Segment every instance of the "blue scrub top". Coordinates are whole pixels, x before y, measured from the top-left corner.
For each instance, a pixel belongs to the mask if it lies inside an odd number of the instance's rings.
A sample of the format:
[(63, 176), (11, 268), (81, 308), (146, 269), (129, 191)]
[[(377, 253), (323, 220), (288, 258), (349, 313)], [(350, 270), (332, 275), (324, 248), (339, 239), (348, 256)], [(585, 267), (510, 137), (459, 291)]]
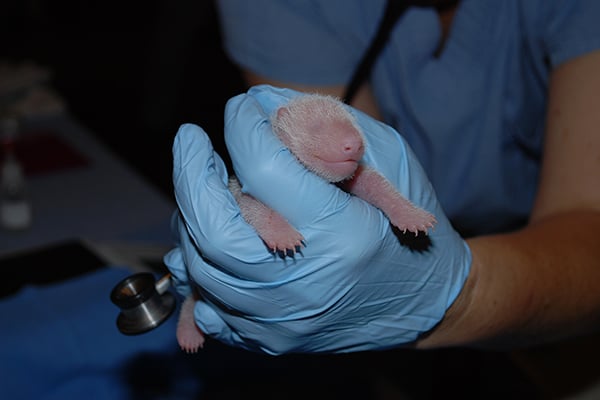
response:
[[(374, 66), (371, 83), (385, 121), (397, 129), (407, 140), (421, 161), (449, 218), (460, 231), (466, 234), (497, 232), (517, 227), (525, 222), (532, 206), (537, 186), (542, 149), (549, 75), (553, 68), (570, 59), (600, 47), (600, 0), (464, 0), (459, 3), (450, 32), (442, 52), (437, 54), (441, 36), (440, 22), (436, 10), (429, 8), (410, 8), (396, 24), (386, 47)], [(236, 63), (261, 75), (278, 80), (313, 85), (336, 85), (348, 83), (354, 70), (375, 32), (385, 6), (385, 0), (270, 1), (222, 0), (218, 3), (226, 51)]]

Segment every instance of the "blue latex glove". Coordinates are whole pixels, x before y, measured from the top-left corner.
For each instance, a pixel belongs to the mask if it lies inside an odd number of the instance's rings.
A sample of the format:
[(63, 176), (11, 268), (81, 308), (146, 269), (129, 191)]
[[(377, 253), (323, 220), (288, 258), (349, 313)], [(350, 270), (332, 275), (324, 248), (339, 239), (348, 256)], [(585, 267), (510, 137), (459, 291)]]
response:
[(431, 243), (426, 251), (415, 251), (402, 244), (380, 210), (324, 181), (301, 166), (270, 130), (269, 115), (299, 92), (267, 86), (258, 86), (228, 101), (225, 113), (225, 136), (236, 174), (246, 191), (285, 216), (306, 239), (307, 245), (294, 259), (283, 259), (270, 253), (250, 225), (244, 221), (232, 196), (227, 189), (227, 171), (203, 130), (191, 124), (181, 126), (174, 143), (174, 184), (179, 213), (174, 220), (174, 229), (179, 235), (179, 245), (164, 258), (175, 277), (181, 294), (189, 293), (189, 283), (197, 283), (204, 297), (195, 306), (196, 321), (203, 331), (227, 344), (273, 354), (292, 352), (343, 352), (396, 347), (413, 341), (437, 324), (460, 291), (469, 272), (471, 257), (467, 245), (449, 224), (421, 167), (400, 135), (390, 127), (354, 110), (367, 142), (364, 160), (383, 174), (410, 200), (434, 214), (439, 222), (430, 236)]

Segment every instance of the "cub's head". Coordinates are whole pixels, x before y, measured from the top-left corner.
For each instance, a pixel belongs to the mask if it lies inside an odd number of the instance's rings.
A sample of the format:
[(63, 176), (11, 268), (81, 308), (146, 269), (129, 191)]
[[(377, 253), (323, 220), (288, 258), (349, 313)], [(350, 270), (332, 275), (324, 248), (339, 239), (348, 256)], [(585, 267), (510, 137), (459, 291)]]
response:
[(352, 177), (358, 166), (360, 160), (364, 154), (364, 141), (361, 131), (353, 116), (337, 98), (330, 96), (315, 94), (309, 94), (292, 99), (289, 103), (277, 110), (271, 120), (273, 131), (288, 148), (305, 167), (325, 179), (332, 182), (338, 182)]

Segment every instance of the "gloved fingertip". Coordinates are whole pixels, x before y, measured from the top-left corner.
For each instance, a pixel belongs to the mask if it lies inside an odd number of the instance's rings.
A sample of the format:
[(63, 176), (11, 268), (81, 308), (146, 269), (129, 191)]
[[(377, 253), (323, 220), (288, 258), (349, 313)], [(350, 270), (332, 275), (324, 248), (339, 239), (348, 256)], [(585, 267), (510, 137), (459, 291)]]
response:
[(177, 293), (185, 297), (191, 294), (192, 291), (189, 283), (187, 271), (182, 255), (181, 248), (177, 247), (168, 252), (163, 258), (163, 261), (171, 274), (171, 284)]
[(180, 149), (184, 149), (188, 145), (194, 142), (199, 140), (201, 141), (207, 139), (206, 133), (200, 126), (190, 123), (183, 123), (179, 128), (176, 134), (174, 142), (174, 147)]
[[(196, 146), (202, 143), (202, 147), (207, 146), (204, 143), (208, 138), (204, 131), (198, 126), (191, 124), (182, 124), (180, 127), (174, 139), (172, 148), (173, 160), (173, 170), (175, 173), (182, 168), (194, 153), (197, 153)], [(210, 149), (213, 146), (209, 142)]]
[(198, 300), (195, 305), (194, 310), (194, 317), (198, 325), (204, 333), (226, 343), (233, 344), (231, 328), (224, 321), (207, 303), (201, 300)]

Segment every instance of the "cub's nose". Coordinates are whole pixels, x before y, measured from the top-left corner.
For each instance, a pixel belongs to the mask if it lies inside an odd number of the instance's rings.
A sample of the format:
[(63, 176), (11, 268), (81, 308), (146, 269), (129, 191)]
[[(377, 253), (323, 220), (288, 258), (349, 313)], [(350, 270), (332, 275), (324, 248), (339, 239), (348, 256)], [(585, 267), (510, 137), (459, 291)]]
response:
[(363, 157), (364, 151), (364, 146), (363, 142), (361, 138), (353, 135), (352, 137), (344, 138), (341, 144), (341, 150), (345, 156), (346, 156), (350, 159), (357, 160)]

